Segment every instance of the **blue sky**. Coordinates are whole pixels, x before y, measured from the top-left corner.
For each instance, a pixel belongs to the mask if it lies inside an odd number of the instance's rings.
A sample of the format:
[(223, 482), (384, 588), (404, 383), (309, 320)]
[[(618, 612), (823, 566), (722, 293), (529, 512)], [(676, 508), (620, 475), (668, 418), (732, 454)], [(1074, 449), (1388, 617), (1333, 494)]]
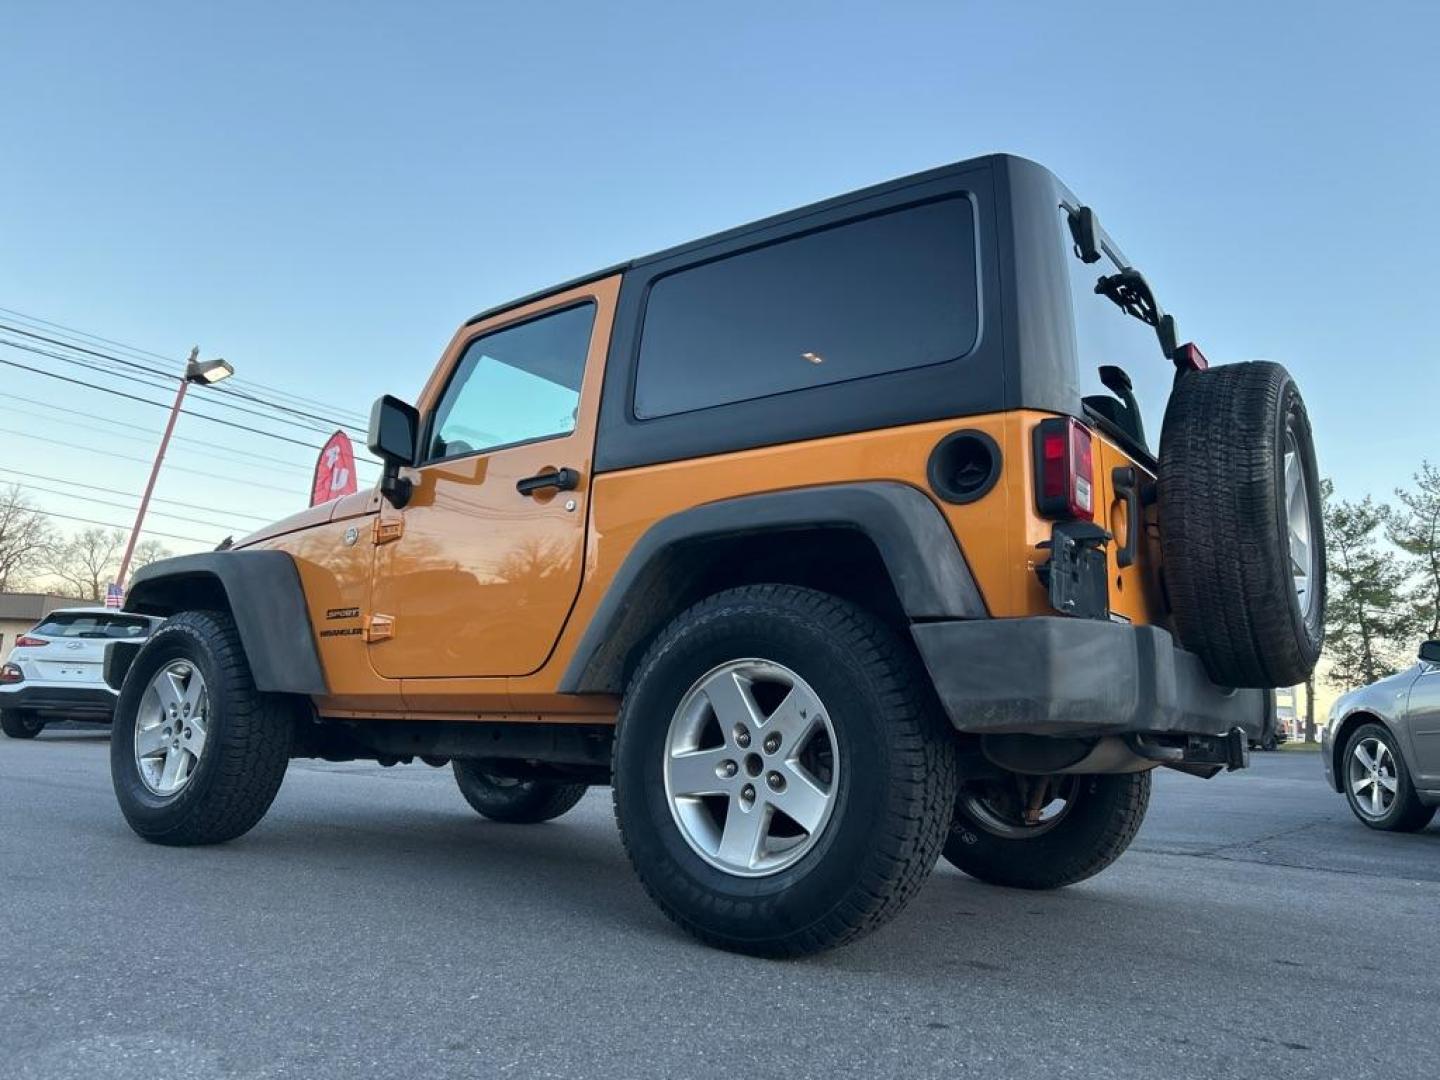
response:
[[(1090, 204), (1213, 362), (1272, 357), (1296, 372), (1315, 420), (1322, 466), (1345, 495), (1388, 494), (1435, 448), (1440, 146), (1439, 4), (673, 4), (52, 4), (11, 5), (4, 19), (5, 61), (0, 67), (0, 305), (181, 358), (193, 343), (232, 360), (241, 376), (363, 413), (379, 392), (414, 396), (458, 322), (479, 309), (594, 268), (858, 186), (989, 151), (1008, 150), (1045, 162)], [(262, 517), (303, 504), (308, 451), (185, 418), (178, 432), (295, 463), (283, 477), (178, 443), (174, 464), (217, 474), (213, 481), (167, 471), (158, 494), (197, 500)], [(0, 433), (0, 460), (134, 492), (145, 466)], [(7, 400), (0, 426), (63, 442), (68, 431), (144, 460), (154, 445), (141, 429), (102, 428)], [(144, 427), (163, 413), (1, 368), (2, 392)], [(208, 540), (227, 530), (156, 522), (153, 527)], [(232, 483), (239, 474), (296, 491), (294, 495)], [(80, 513), (81, 502), (41, 497), (56, 512)]]

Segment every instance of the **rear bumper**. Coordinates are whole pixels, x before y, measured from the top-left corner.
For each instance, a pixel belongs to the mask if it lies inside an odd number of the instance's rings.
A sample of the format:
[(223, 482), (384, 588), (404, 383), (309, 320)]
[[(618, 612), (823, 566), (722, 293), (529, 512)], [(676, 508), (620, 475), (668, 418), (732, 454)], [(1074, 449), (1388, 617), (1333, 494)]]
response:
[(973, 733), (1019, 733), (1085, 736), (1133, 732), (1220, 735), (1238, 727), (1249, 737), (1258, 738), (1264, 722), (1265, 690), (1220, 688), (1210, 682), (1198, 657), (1177, 647), (1170, 633), (1160, 628), (1064, 617), (918, 622), (911, 630), (941, 701), (955, 729)]
[(109, 717), (113, 712), (118, 696), (115, 692), (103, 686), (48, 683), (22, 683), (0, 690), (0, 709), (13, 710), (33, 710), (38, 712)]

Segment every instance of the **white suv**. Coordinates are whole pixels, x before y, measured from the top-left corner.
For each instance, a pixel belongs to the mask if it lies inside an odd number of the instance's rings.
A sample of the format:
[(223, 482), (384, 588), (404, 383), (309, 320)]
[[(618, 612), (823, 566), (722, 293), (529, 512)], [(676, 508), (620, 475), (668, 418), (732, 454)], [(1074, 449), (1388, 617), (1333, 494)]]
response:
[(118, 695), (104, 683), (103, 662), (107, 643), (114, 640), (144, 641), (163, 619), (102, 608), (59, 609), (51, 613), (33, 629), (17, 639), (7, 661), (0, 668), (0, 730), (12, 738), (30, 738), (38, 734), (49, 720), (71, 718), (109, 722)]

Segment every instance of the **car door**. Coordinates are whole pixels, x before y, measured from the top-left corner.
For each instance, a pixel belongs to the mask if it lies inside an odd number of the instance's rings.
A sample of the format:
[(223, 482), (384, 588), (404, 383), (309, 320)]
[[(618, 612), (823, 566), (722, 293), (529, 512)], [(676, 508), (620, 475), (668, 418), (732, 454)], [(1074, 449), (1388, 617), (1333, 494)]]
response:
[(422, 437), (411, 497), (379, 541), (368, 639), (372, 667), (385, 678), (419, 679), (526, 675), (541, 668), (559, 637), (580, 586), (596, 413), (618, 277), (553, 296), (469, 327), (456, 340), (422, 401)]
[(1408, 727), (1414, 756), (1412, 770), (1416, 777), (1417, 786), (1427, 790), (1440, 790), (1440, 665), (1421, 661), (1421, 672), (1411, 686), (1405, 722)]

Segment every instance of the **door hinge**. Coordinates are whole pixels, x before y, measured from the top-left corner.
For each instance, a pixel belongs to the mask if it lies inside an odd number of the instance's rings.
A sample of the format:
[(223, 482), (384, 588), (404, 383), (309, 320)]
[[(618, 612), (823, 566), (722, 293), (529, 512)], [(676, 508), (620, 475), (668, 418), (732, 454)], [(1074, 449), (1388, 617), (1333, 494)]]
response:
[(394, 634), (394, 618), (388, 615), (380, 614), (372, 614), (365, 619), (364, 634), (367, 643), (374, 643), (390, 639)]
[(374, 542), (377, 546), (382, 545), (398, 540), (402, 537), (404, 529), (404, 521), (402, 517), (389, 518), (377, 517), (374, 529)]

